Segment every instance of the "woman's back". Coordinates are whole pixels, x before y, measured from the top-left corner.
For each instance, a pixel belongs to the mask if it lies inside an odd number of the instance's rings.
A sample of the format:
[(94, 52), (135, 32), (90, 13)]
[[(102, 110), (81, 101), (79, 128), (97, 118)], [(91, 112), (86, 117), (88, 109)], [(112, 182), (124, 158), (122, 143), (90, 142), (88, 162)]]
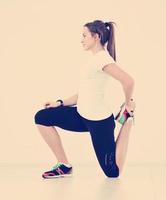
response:
[(84, 117), (91, 120), (100, 120), (104, 119), (108, 117), (112, 114), (112, 112), (104, 100), (105, 91), (107, 80), (111, 77), (106, 73), (102, 70), (102, 67), (110, 63), (115, 63), (114, 59), (109, 55), (107, 51), (103, 50), (101, 50), (95, 54), (91, 56), (90, 60), (81, 68), (80, 75), (80, 81), (78, 94), (77, 107), (77, 111)]

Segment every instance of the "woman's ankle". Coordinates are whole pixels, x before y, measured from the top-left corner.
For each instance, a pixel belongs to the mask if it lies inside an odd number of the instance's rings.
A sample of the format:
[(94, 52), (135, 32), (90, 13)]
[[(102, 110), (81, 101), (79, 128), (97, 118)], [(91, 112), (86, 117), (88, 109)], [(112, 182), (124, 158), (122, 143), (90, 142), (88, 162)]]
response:
[(59, 161), (57, 162), (65, 165), (65, 166), (69, 167), (73, 166), (68, 162), (63, 162)]

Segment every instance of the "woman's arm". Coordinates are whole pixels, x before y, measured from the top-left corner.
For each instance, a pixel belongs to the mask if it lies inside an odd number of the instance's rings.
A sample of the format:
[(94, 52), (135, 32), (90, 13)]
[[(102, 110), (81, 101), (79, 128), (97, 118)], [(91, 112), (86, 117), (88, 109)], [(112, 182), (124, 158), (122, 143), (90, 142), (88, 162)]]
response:
[(105, 65), (102, 69), (102, 70), (110, 75), (116, 79), (122, 84), (125, 95), (125, 102), (128, 106), (130, 103), (130, 99), (132, 99), (132, 96), (134, 88), (134, 83), (135, 83), (133, 78), (121, 68), (116, 64), (115, 63), (111, 63), (107, 65)]
[(63, 99), (63, 105), (65, 106), (76, 105), (77, 104), (78, 94), (76, 94), (66, 99)]

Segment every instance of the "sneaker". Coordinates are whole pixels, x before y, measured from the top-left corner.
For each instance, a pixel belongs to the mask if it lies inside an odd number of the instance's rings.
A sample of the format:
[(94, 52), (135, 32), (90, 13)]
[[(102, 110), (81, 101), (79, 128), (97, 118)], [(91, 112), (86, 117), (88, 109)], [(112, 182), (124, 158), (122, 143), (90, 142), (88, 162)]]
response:
[(115, 114), (115, 120), (117, 121), (122, 125), (124, 125), (125, 122), (132, 119), (134, 124), (134, 111), (130, 111), (133, 113), (132, 115), (127, 111), (125, 107), (125, 103), (123, 103), (120, 107), (120, 111), (117, 112), (117, 114)]
[(72, 176), (73, 169), (71, 165), (71, 167), (68, 167), (62, 163), (58, 162), (55, 166), (54, 165), (50, 171), (47, 171), (42, 174), (42, 177), (46, 179), (47, 178), (51, 178), (64, 177), (68, 177)]

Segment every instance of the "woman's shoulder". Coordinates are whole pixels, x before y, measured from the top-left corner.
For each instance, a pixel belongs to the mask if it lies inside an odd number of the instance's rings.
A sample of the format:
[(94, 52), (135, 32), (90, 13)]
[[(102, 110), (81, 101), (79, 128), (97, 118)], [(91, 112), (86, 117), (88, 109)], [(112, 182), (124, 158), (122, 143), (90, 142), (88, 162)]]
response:
[(98, 56), (98, 60), (100, 61), (104, 61), (109, 62), (107, 61), (115, 62), (113, 58), (109, 53), (109, 52), (105, 50), (106, 51), (101, 52)]

